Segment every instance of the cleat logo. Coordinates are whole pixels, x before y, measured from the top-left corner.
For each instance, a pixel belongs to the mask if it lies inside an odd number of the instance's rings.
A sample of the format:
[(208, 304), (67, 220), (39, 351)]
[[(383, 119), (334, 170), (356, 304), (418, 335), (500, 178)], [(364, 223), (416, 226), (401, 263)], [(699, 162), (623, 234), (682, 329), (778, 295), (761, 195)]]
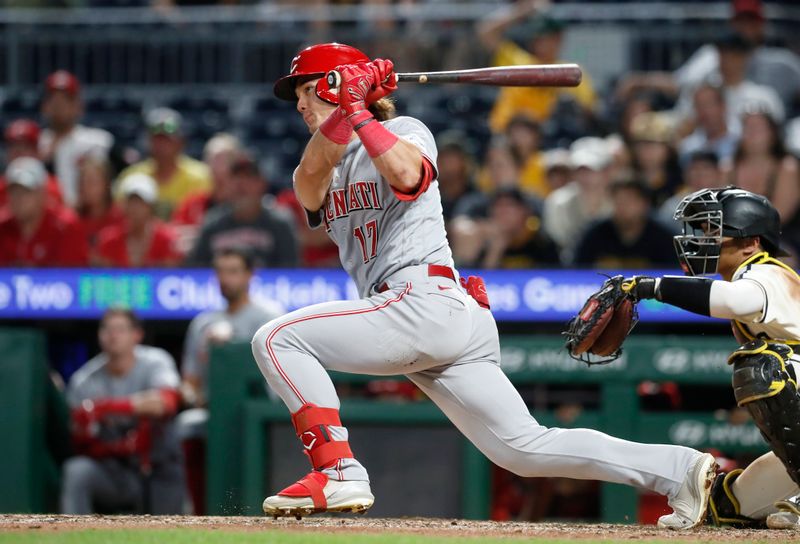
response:
[(314, 446), (316, 442), (317, 438), (315, 434), (310, 431), (305, 431), (301, 436), (301, 440), (303, 447), (307, 450), (311, 450)]

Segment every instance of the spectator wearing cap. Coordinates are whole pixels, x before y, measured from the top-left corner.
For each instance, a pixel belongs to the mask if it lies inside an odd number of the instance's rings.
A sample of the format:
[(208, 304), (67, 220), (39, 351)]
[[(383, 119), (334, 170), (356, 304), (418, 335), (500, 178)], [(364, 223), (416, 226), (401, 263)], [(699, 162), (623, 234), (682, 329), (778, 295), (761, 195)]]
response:
[(677, 191), (683, 181), (677, 153), (673, 144), (675, 130), (666, 114), (659, 112), (645, 112), (634, 118), (631, 128), (631, 140), (632, 168), (635, 176), (646, 183), (654, 200), (654, 205), (658, 206)]
[(586, 226), (594, 220), (608, 216), (611, 210), (608, 189), (611, 174), (612, 158), (611, 149), (604, 139), (593, 137), (584, 137), (574, 142), (570, 147), (570, 160), (573, 179), (563, 187), (552, 192), (544, 201), (543, 220), (545, 231), (556, 243), (560, 250), (562, 262), (571, 262), (573, 251)]
[(171, 267), (180, 264), (183, 256), (177, 248), (177, 235), (169, 225), (161, 221), (155, 214), (155, 207), (158, 201), (158, 188), (155, 180), (146, 174), (136, 173), (128, 176), (121, 182), (119, 191), (121, 195), (124, 219), (121, 224), (105, 228), (98, 233), (97, 250), (93, 257), (94, 264), (101, 266), (122, 267)]
[(45, 91), (41, 109), (41, 113), (47, 124), (39, 140), (39, 157), (51, 167), (57, 178), (66, 204), (74, 208), (78, 198), (78, 180), (79, 162), (82, 157), (90, 153), (107, 154), (113, 143), (113, 136), (105, 130), (83, 126), (79, 122), (84, 113), (79, 82), (74, 75), (64, 70), (59, 70), (49, 75), (45, 81)]
[[(493, 65), (553, 64), (563, 62), (559, 58), (565, 24), (542, 12), (549, 2), (535, 2), (519, 2), (512, 6), (504, 6), (495, 14), (491, 14), (480, 23), (477, 30), (479, 39), (486, 49), (493, 54)], [(590, 78), (585, 71), (580, 86), (563, 88), (529, 87), (507, 87), (500, 90), (489, 119), (491, 130), (496, 133), (503, 133), (510, 119), (519, 114), (525, 114), (541, 123), (546, 122), (554, 112), (557, 102), (561, 99), (573, 100), (587, 116), (591, 116), (596, 106), (597, 98)], [(521, 47), (514, 41), (504, 38), (505, 32), (517, 26), (518, 41), (525, 44), (526, 48)], [(518, 25), (526, 21), (528, 25)]]
[[(800, 57), (785, 48), (765, 46), (766, 21), (761, 0), (732, 0), (728, 32), (738, 34), (752, 45), (752, 53), (746, 58), (745, 79), (758, 85), (764, 86), (777, 93), (784, 111), (790, 110), (800, 93)], [(643, 88), (656, 89), (673, 96), (683, 91), (690, 105), (692, 91), (703, 82), (724, 80), (720, 75), (722, 66), (719, 43), (710, 43), (702, 46), (674, 73), (656, 72), (632, 74), (622, 80), (617, 90), (617, 95), (624, 96)], [(733, 106), (729, 102), (728, 110)]]
[(95, 156), (90, 154), (81, 160), (79, 171), (78, 198), (76, 209), (90, 248), (90, 253), (96, 249), (99, 234), (105, 227), (120, 226), (124, 223), (124, 214), (112, 197), (112, 167), (108, 160), (101, 156)]
[[(526, 268), (544, 268), (559, 266), (558, 248), (543, 231), (540, 217), (533, 202), (518, 188), (508, 187), (497, 190), (492, 197), (488, 207), (488, 217), (484, 219), (462, 220), (461, 225), (453, 237), (454, 258), (460, 266), (472, 266), (491, 269)], [(465, 221), (470, 221), (472, 225), (465, 225)]]
[(581, 267), (607, 269), (634, 268), (653, 268), (661, 266), (670, 266), (674, 263), (672, 230), (655, 219), (652, 209), (652, 198), (650, 187), (642, 180), (633, 179), (613, 182), (610, 187), (613, 210), (612, 215), (608, 218), (597, 221), (587, 228), (575, 252), (575, 264)]
[(88, 247), (79, 222), (75, 214), (67, 207), (48, 202), (46, 186), (48, 173), (40, 160), (29, 157), (21, 157), (12, 161), (6, 169), (5, 176), (8, 187), (8, 204), (0, 218), (0, 266), (27, 267), (60, 267), (83, 266), (88, 263)]
[[(786, 48), (765, 46), (766, 28), (766, 21), (761, 0), (733, 0), (730, 28), (753, 44), (754, 49), (746, 67), (746, 79), (760, 85), (773, 89), (779, 96), (785, 109), (789, 110), (800, 94), (800, 57)], [(678, 84), (684, 88), (694, 87), (718, 73), (720, 69), (720, 57), (718, 49), (711, 44), (700, 47), (676, 72), (675, 76)]]
[(236, 197), (230, 206), (209, 218), (204, 224), (194, 245), (185, 262), (191, 266), (208, 267), (212, 265), (214, 253), (233, 248), (245, 248), (252, 252), (257, 268), (281, 268), (296, 267), (298, 263), (298, 248), (291, 215), (284, 209), (279, 207), (266, 195), (267, 183), (254, 159), (243, 152), (232, 162), (231, 173), (236, 191)]
[(691, 193), (702, 189), (719, 188), (723, 187), (726, 183), (721, 167), (719, 157), (714, 151), (702, 149), (692, 153), (686, 160), (684, 170), (684, 181), (680, 190), (673, 196), (664, 202), (658, 211), (658, 219), (667, 226), (671, 225), (676, 232), (680, 230), (682, 223), (675, 221), (673, 217), (678, 205), (685, 196)]
[[(748, 104), (758, 103), (771, 111), (774, 117), (782, 122), (785, 117), (785, 109), (778, 95), (772, 88), (755, 83), (747, 79), (747, 67), (753, 53), (754, 45), (739, 33), (730, 30), (715, 39), (714, 46), (718, 53), (719, 61), (719, 71), (709, 76), (705, 81), (723, 89), (727, 115), (727, 126), (731, 131), (740, 132), (740, 119)], [(693, 125), (695, 121), (692, 116), (695, 86), (682, 88), (674, 109), (675, 116), (684, 124)]]
[[(4, 135), (6, 160), (8, 164), (17, 158), (24, 157), (38, 158), (38, 146), (40, 131), (38, 124), (28, 119), (18, 119), (7, 125)], [(49, 202), (58, 205), (64, 204), (58, 181), (53, 175), (48, 173), (46, 187)], [(7, 204), (6, 184), (5, 180), (0, 177), (0, 208)]]
[(720, 87), (709, 83), (705, 83), (699, 86), (694, 92), (694, 116), (696, 129), (679, 143), (679, 155), (682, 164), (686, 164), (690, 156), (694, 153), (701, 150), (711, 150), (722, 160), (726, 161), (732, 158), (738, 142), (739, 134), (728, 128), (724, 90)]
[(184, 138), (181, 115), (177, 111), (167, 108), (156, 108), (146, 114), (145, 121), (149, 135), (149, 149), (150, 157), (123, 170), (118, 178), (123, 179), (135, 173), (146, 174), (156, 181), (158, 190), (157, 215), (163, 219), (168, 220), (176, 207), (180, 205), (181, 201), (191, 195), (201, 192), (209, 192), (212, 188), (211, 174), (207, 165), (184, 154)]

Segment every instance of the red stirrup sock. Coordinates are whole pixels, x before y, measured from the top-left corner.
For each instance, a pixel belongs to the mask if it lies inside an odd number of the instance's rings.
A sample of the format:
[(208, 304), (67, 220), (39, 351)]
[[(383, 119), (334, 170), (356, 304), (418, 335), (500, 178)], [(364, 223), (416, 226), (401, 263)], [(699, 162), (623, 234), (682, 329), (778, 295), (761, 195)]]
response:
[(297, 412), (292, 415), (292, 421), (297, 435), (300, 439), (313, 468), (318, 471), (331, 467), (341, 458), (353, 458), (353, 454), (347, 441), (334, 441), (329, 430), (329, 426), (342, 426), (337, 409), (329, 408), (322, 408), (312, 404), (305, 404)]

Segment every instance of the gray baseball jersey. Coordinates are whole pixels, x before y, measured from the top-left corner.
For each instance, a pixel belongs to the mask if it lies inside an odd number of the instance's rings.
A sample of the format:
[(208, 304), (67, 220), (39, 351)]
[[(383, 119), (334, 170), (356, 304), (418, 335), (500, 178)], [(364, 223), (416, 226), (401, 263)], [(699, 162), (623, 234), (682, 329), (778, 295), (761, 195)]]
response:
[(229, 340), (236, 340), (241, 341), (250, 340), (259, 327), (279, 315), (274, 308), (270, 309), (261, 306), (251, 301), (234, 314), (226, 311), (212, 311), (199, 314), (190, 323), (185, 341), (181, 371), (184, 376), (194, 376), (200, 379), (204, 395), (207, 395), (207, 380), (210, 343), (215, 341), (222, 342)]
[[(259, 329), (252, 341), (253, 354), (265, 379), (293, 414), (306, 404), (339, 409), (339, 400), (327, 370), (374, 375), (406, 375), (440, 407), (456, 426), (493, 462), (520, 475), (598, 479), (639, 486), (674, 497), (700, 453), (681, 446), (636, 444), (585, 429), (548, 429), (538, 424), (500, 367), (500, 347), (496, 324), (490, 311), (477, 303), (460, 285), (457, 271), (442, 272), (441, 265), (453, 267), (445, 232), (437, 181), (412, 201), (398, 197), (377, 170), (359, 140), (352, 141), (337, 167), (320, 217), (309, 216), (310, 223), (323, 223), (339, 246), (342, 262), (361, 292), (363, 299), (323, 303), (303, 308), (269, 322)], [(383, 123), (386, 128), (415, 145), (434, 163), (437, 155), (433, 137), (422, 123), (407, 116)], [(354, 458), (342, 458), (324, 472), (334, 480), (368, 480), (366, 469)], [(349, 431), (344, 427), (328, 426), (333, 440), (347, 441)]]
[[(180, 382), (174, 359), (162, 348), (140, 345), (135, 348), (136, 363), (127, 375), (115, 376), (109, 373), (106, 368), (108, 357), (103, 352), (91, 359), (72, 376), (67, 389), (67, 401), (71, 407), (78, 407), (84, 399), (130, 396), (135, 393), (151, 389), (170, 388), (178, 389)], [(170, 459), (180, 461), (180, 447), (171, 421), (167, 421), (154, 437), (151, 457), (154, 463)], [(136, 425), (135, 418), (118, 416), (103, 423), (100, 429), (100, 438), (104, 440), (114, 440), (120, 438)]]
[[(386, 180), (382, 177), (361, 143), (357, 138), (349, 144), (339, 164), (335, 167), (327, 198), (317, 217), (310, 217), (311, 227), (323, 225), (338, 247), (341, 261), (345, 269), (354, 280), (361, 296), (368, 296), (372, 287), (380, 283), (393, 273), (409, 266), (425, 263), (454, 266), (446, 235), (438, 184), (435, 180), (422, 195), (413, 200), (399, 200)], [(383, 123), (388, 130), (417, 146), (435, 167), (437, 154), (434, 137), (423, 123), (411, 117), (398, 117)]]

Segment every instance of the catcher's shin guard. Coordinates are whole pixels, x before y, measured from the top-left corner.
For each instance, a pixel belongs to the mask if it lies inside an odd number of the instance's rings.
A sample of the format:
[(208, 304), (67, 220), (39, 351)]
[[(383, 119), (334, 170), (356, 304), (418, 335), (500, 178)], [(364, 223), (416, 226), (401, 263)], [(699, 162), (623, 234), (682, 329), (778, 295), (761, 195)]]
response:
[(731, 488), (733, 483), (744, 470), (737, 469), (727, 473), (719, 473), (713, 482), (707, 511), (706, 524), (716, 526), (730, 526), (740, 528), (752, 528), (764, 526), (762, 521), (743, 516), (740, 512), (740, 505)]
[(793, 353), (792, 349), (787, 345), (768, 342), (762, 339), (755, 339), (743, 345), (729, 356), (728, 362), (733, 365), (733, 374), (732, 383), (737, 404), (746, 408), (774, 453), (783, 463), (789, 475), (796, 484), (800, 485), (800, 398), (798, 394), (796, 381), (792, 367), (786, 363)]

